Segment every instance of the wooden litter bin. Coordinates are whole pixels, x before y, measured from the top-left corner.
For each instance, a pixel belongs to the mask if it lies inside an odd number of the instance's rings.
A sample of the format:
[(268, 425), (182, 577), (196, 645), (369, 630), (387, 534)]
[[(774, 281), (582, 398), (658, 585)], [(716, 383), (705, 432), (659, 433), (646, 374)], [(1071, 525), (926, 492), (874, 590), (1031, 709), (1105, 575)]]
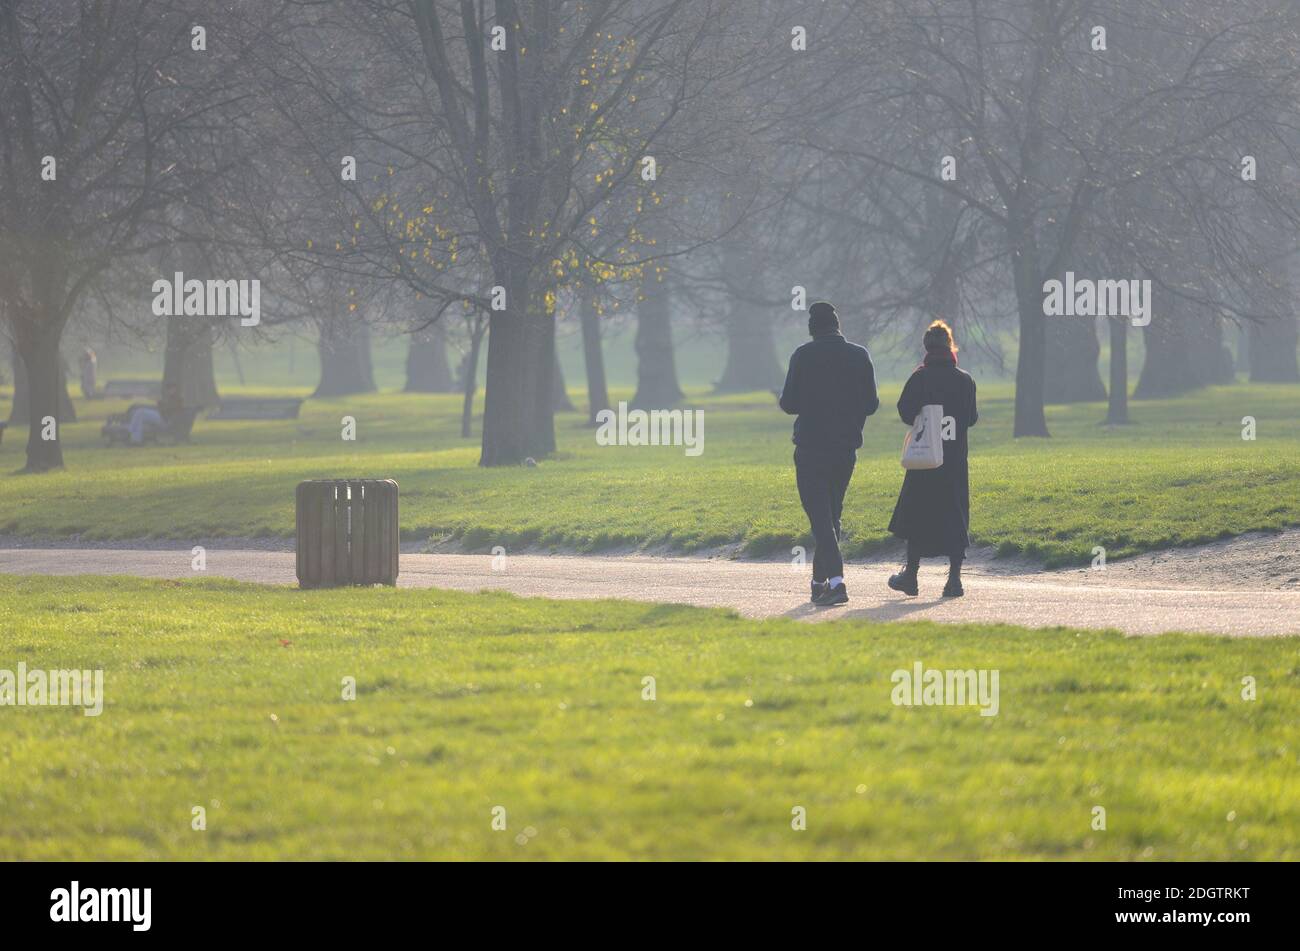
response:
[(399, 538), (398, 521), (398, 484), (393, 480), (354, 479), (350, 480), (313, 480), (300, 483), (296, 490), (296, 572), (301, 588), (320, 588), (352, 585), (395, 584), (398, 573)]

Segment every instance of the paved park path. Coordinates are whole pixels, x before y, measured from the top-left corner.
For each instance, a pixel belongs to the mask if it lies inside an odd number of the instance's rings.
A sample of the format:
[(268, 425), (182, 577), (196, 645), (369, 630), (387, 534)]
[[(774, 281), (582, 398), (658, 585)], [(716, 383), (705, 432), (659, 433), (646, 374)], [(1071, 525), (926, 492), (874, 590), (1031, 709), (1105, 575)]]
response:
[[(1238, 636), (1300, 635), (1300, 588), (1248, 587), (1228, 571), (1219, 574), (1229, 582), (1220, 588), (1204, 585), (1204, 575), (1174, 566), (1165, 572), (1141, 563), (1117, 563), (1105, 571), (1074, 570), (1050, 572), (975, 562), (965, 572), (967, 595), (959, 599), (939, 598), (946, 570), (938, 561), (921, 569), (921, 597), (907, 598), (887, 589), (884, 580), (897, 563), (885, 560), (848, 565), (845, 576), (852, 601), (839, 608), (817, 609), (807, 603), (807, 571), (779, 562), (670, 556), (525, 554), (507, 556), (502, 570), (494, 570), (492, 555), (455, 553), (403, 553), (398, 586), (447, 588), (465, 591), (500, 590), (520, 595), (559, 598), (614, 598), (732, 608), (749, 617), (787, 616), (807, 620), (858, 618), (952, 622), (1004, 622), (1033, 627), (1063, 626), (1117, 629), (1136, 636), (1179, 630)], [(0, 572), (58, 575), (117, 574), (156, 578), (193, 578), (190, 549), (24, 547), (0, 549)], [(273, 584), (296, 584), (294, 554), (288, 551), (208, 548), (206, 575)]]

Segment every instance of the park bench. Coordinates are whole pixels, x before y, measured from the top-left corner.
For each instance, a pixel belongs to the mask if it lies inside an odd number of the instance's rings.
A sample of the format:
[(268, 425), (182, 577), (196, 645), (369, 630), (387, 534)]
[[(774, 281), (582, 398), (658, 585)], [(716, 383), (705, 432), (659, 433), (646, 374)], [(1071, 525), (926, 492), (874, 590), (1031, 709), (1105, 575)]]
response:
[(295, 398), (241, 398), (222, 399), (217, 409), (209, 413), (208, 420), (278, 420), (298, 418), (302, 400)]
[[(162, 429), (146, 428), (142, 434), (142, 441), (147, 442), (159, 442), (165, 440), (175, 443), (189, 443), (194, 422), (200, 407), (188, 407), (172, 417)], [(110, 415), (101, 430), (101, 434), (107, 438), (110, 446), (120, 442), (129, 444), (130, 434), (127, 422), (132, 411), (138, 406), (148, 406), (156, 409), (148, 404), (134, 404), (124, 413)]]
[(136, 398), (157, 400), (161, 394), (161, 381), (157, 380), (133, 379), (115, 379), (107, 382), (104, 386), (102, 394), (105, 398)]

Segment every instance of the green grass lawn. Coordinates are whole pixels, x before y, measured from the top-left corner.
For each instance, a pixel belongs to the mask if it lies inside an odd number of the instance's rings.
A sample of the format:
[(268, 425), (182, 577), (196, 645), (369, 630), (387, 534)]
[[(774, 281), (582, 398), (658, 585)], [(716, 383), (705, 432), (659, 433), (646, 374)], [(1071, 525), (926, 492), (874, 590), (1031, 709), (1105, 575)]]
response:
[[(690, 404), (705, 410), (705, 453), (692, 459), (675, 447), (599, 447), (582, 413), (558, 417), (560, 453), (535, 468), (478, 469), (478, 440), (458, 437), (458, 397), (388, 394), (307, 402), (299, 421), (196, 424), (192, 446), (106, 450), (98, 435), (103, 416), (124, 403), (79, 403), (83, 421), (65, 426), (67, 471), (36, 476), (19, 475), (25, 429), (8, 432), (0, 454), (0, 533), (99, 538), (293, 535), (293, 485), (304, 478), (361, 476), (396, 478), (402, 487), (402, 531), (409, 540), (451, 534), (474, 546), (556, 544), (592, 549), (632, 543), (666, 543), (684, 550), (743, 540), (752, 554), (781, 552), (808, 540), (806, 523), (794, 492), (788, 419), (766, 393), (720, 398), (693, 393)], [(981, 388), (981, 421), (972, 432), (972, 533), (976, 541), (1040, 557), (1051, 565), (1087, 560), (1097, 544), (1111, 557), (1300, 523), (1300, 386), (1224, 386), (1176, 400), (1133, 403), (1136, 425), (1114, 429), (1098, 426), (1105, 407), (1089, 404), (1049, 408), (1051, 440), (1012, 440), (1010, 386), (992, 385)], [(885, 384), (882, 411), (867, 423), (866, 441), (846, 505), (846, 551), (857, 555), (888, 539), (886, 528), (903, 474), (896, 459), (904, 430), (893, 409), (899, 386)], [(357, 418), (357, 442), (340, 440), (340, 418)], [(1257, 440), (1241, 439), (1241, 418), (1257, 419)]]
[[(1229, 639), (1176, 635), (1128, 640), (1114, 633), (906, 623), (751, 621), (720, 611), (616, 602), (562, 602), (408, 589), (312, 591), (211, 582), (0, 577), (0, 668), (103, 668), (106, 703), (98, 718), (68, 708), (0, 706), (0, 857), (10, 859), (755, 858), (1300, 859), (1299, 675), (1293, 639)], [(929, 668), (998, 669), (999, 713), (983, 718), (975, 707), (901, 707), (891, 703), (891, 673), (919, 661)], [(195, 805), (207, 809), (207, 831), (190, 829)], [(1258, 700), (1241, 699), (1245, 676), (1257, 678)], [(806, 832), (790, 828), (795, 806), (806, 809)], [(341, 699), (344, 677), (356, 677), (357, 699)], [(496, 806), (506, 808), (506, 832), (490, 828)], [(1094, 806), (1106, 809), (1106, 831), (1091, 829)], [(656, 678), (656, 700), (641, 699), (646, 676)]]

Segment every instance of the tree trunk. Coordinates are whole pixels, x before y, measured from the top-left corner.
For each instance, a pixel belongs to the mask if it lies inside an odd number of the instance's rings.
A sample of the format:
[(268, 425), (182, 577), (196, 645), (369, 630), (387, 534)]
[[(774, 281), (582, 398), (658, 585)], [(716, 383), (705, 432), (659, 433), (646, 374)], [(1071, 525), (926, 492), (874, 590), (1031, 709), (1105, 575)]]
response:
[(632, 402), (632, 407), (645, 409), (668, 408), (680, 401), (684, 395), (678, 382), (671, 328), (671, 297), (668, 286), (661, 276), (646, 274), (641, 287), (641, 300), (637, 307), (637, 327), (634, 347), (638, 361), (637, 371), (638, 383)]
[(220, 401), (215, 382), (213, 354), (213, 338), (211, 326), (199, 318), (173, 315), (167, 322), (163, 377), (163, 387), (173, 384), (179, 388), (182, 404), (188, 407), (206, 408), (217, 405)]
[[(12, 349), (12, 365), (14, 381), (13, 396), (8, 422), (9, 426), (25, 426), (29, 424), (29, 400), (27, 378), (25, 366), (16, 346)], [(75, 422), (77, 418), (75, 407), (67, 389), (65, 372), (60, 361), (60, 374), (63, 378), (60, 399), (61, 411), (59, 417), (60, 422)]]
[(490, 314), (489, 321), (485, 405), (482, 427), (481, 466), (513, 465), (522, 462), (525, 455), (523, 430), (525, 421), (521, 380), (524, 343), (524, 319), (517, 310), (508, 309)]
[[(554, 446), (553, 412), (551, 398), (553, 362), (553, 321), (536, 312), (536, 302), (530, 298), (530, 276), (525, 265), (506, 263), (494, 269), (498, 284), (506, 289), (506, 308), (492, 313), (489, 319), (487, 373), (480, 466), (519, 465), (526, 458), (546, 454), (546, 445)], [(551, 324), (551, 333), (547, 334), (547, 322)]]
[(320, 356), (321, 372), (319, 383), (313, 397), (325, 397), (374, 392), (375, 388), (371, 358), (369, 326), (361, 322), (350, 322), (340, 317), (321, 324), (318, 347)]
[(461, 421), (461, 436), (467, 438), (472, 437), (472, 421), (473, 407), (477, 386), (477, 372), (481, 349), (481, 345), (485, 331), (476, 327), (471, 332), (469, 352), (465, 356), (462, 368), (461, 382), (463, 395)]
[(1222, 342), (1222, 321), (1216, 316), (1195, 305), (1187, 304), (1184, 313), (1154, 320), (1145, 328), (1146, 356), (1134, 396), (1140, 399), (1176, 396), (1205, 386), (1232, 382), (1234, 377), (1231, 353)]
[(594, 298), (588, 290), (580, 293), (580, 316), (584, 353), (589, 407), (588, 424), (595, 426), (598, 412), (610, 408), (601, 337), (600, 319)]
[(553, 313), (547, 313), (543, 289), (539, 287), (533, 290), (528, 317), (530, 331), (529, 362), (535, 369), (528, 406), (532, 422), (526, 432), (527, 457), (539, 459), (554, 452), (556, 448), (554, 420), (556, 409), (556, 383), (559, 367), (556, 352), (556, 322)]
[(772, 321), (769, 310), (733, 299), (727, 318), (727, 357), (723, 375), (716, 385), (717, 392), (741, 392), (755, 390), (768, 390), (781, 385), (784, 377), (776, 353)]
[(28, 424), (29, 412), (25, 367), (16, 342), (11, 350), (11, 364), (13, 376), (13, 394), (8, 421), (9, 426), (24, 426)]
[(1045, 377), (1044, 396), (1045, 402), (1051, 404), (1100, 401), (1106, 399), (1107, 394), (1099, 373), (1100, 348), (1094, 319), (1090, 317), (1067, 317), (1062, 316), (1045, 320), (1046, 348), (1046, 363), (1053, 371)]
[(576, 408), (568, 396), (567, 385), (564, 378), (562, 367), (559, 361), (557, 352), (554, 361), (552, 383), (552, 405), (554, 412), (575, 412)]
[[(26, 372), (27, 415), (29, 423), (25, 472), (41, 472), (64, 467), (61, 441), (63, 424), (74, 420), (66, 411), (70, 406), (59, 348), (59, 333), (44, 327), (45, 332), (34, 338), (28, 333), (20, 334), (18, 344), (19, 355)], [(54, 419), (54, 424), (47, 433), (46, 419)]]
[[(772, 317), (770, 312), (733, 294), (727, 312), (727, 363), (716, 386), (719, 392), (745, 392), (751, 390), (769, 390), (780, 385), (785, 376), (776, 357), (776, 341), (772, 332)], [(730, 285), (745, 292), (761, 285), (753, 249), (740, 246), (737, 242), (730, 242), (723, 248), (723, 265), (727, 272), (724, 277)]]
[(1125, 425), (1129, 423), (1127, 387), (1128, 383), (1127, 341), (1128, 317), (1108, 318), (1109, 340), (1110, 346), (1109, 373), (1110, 385), (1108, 397), (1108, 412), (1106, 420), (1107, 425)]
[(1249, 327), (1249, 361), (1251, 382), (1300, 382), (1300, 368), (1297, 363), (1298, 326), (1295, 314), (1285, 314), (1263, 322), (1252, 322)]
[(1013, 265), (1019, 322), (1019, 351), (1017, 364), (1013, 436), (1049, 437), (1044, 408), (1046, 343), (1041, 286), (1037, 261), (1037, 250), (1032, 242), (1024, 242), (1014, 255)]
[(246, 385), (246, 379), (237, 345), (233, 339), (229, 341), (229, 350), (232, 361), (236, 371), (238, 381), (241, 386)]
[(453, 380), (446, 350), (446, 329), (440, 319), (430, 327), (411, 335), (406, 362), (406, 378), (404, 393), (437, 393), (456, 392), (458, 388)]
[(960, 290), (955, 269), (956, 260), (950, 255), (946, 260), (942, 261), (933, 277), (929, 290), (932, 313), (925, 320), (926, 327), (934, 319), (943, 319), (956, 334), (958, 327), (958, 317), (960, 310)]

